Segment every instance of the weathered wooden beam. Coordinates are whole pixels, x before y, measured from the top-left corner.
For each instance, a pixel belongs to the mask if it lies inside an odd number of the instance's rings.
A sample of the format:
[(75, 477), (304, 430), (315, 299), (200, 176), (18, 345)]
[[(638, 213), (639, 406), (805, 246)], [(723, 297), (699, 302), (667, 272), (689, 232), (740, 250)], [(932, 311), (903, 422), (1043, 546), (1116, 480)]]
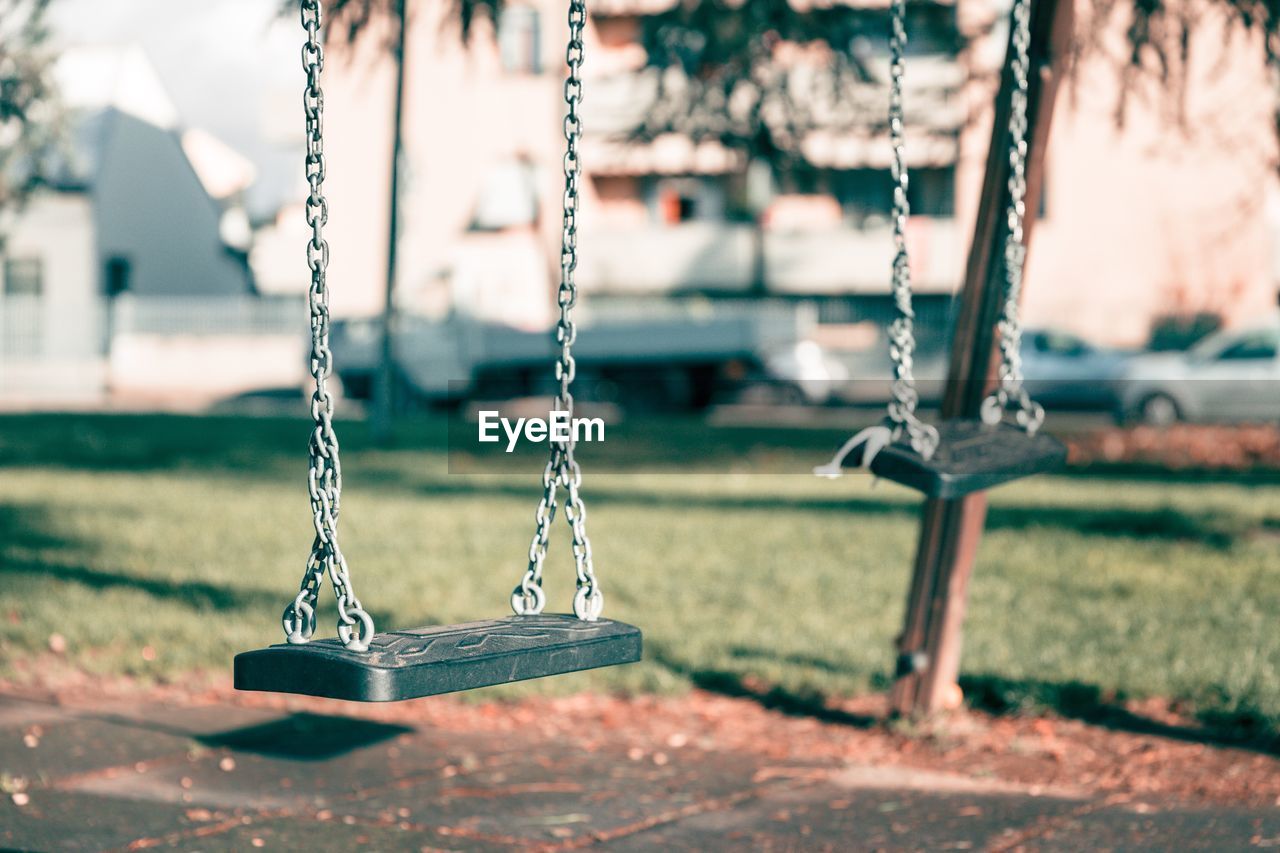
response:
[[(895, 712), (917, 716), (930, 714), (945, 707), (957, 681), (969, 582), (986, 518), (986, 494), (978, 492), (957, 500), (925, 500), (916, 559), (902, 633), (898, 640), (898, 670), (890, 701)], [(997, 97), (982, 192), (960, 298), (941, 413), (943, 418), (974, 418), (993, 381), (997, 344), (995, 325), (1001, 309), (1005, 278), (1003, 246), (1007, 233), (1009, 158), (1008, 122), (1013, 81), (1007, 57)], [(1056, 94), (1068, 71), (1074, 22), (1073, 0), (1032, 0), (1028, 113), (1029, 120), (1025, 235), (1029, 239), (1042, 193), (1045, 154)]]

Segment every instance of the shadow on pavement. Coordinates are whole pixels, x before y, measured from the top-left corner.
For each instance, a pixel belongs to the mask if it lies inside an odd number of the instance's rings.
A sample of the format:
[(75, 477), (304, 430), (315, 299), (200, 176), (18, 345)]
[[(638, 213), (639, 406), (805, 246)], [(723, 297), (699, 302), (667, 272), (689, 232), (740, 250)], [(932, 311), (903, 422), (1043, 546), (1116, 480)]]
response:
[[(1113, 695), (1096, 685), (1076, 681), (1060, 682), (1010, 679), (988, 674), (962, 675), (959, 681), (967, 702), (972, 708), (998, 715), (1041, 713), (1047, 708), (1064, 717), (1113, 730), (1221, 747), (1242, 749), (1280, 757), (1280, 733), (1263, 714), (1246, 708), (1230, 712), (1214, 708), (1198, 714), (1199, 726), (1163, 722), (1125, 708), (1123, 697)], [(832, 706), (830, 697), (820, 691), (802, 692), (760, 683), (741, 673), (689, 665), (651, 643), (646, 650), (646, 658), (685, 678), (702, 690), (730, 697), (750, 699), (765, 708), (791, 715), (860, 728), (871, 728), (886, 723), (888, 719), (873, 715), (852, 713)], [(739, 647), (731, 650), (735, 657), (771, 657), (765, 649)], [(822, 669), (835, 669), (832, 663), (808, 657), (802, 660), (783, 659)], [(888, 690), (887, 678), (875, 688)]]
[(884, 720), (874, 715), (853, 713), (830, 706), (825, 695), (818, 692), (800, 692), (785, 689), (775, 685), (754, 685), (744, 674), (714, 669), (693, 667), (672, 657), (651, 642), (644, 651), (647, 659), (690, 681), (697, 688), (724, 696), (753, 700), (762, 707), (791, 716), (802, 717), (858, 728), (871, 728), (882, 724)]
[(201, 743), (209, 747), (227, 748), (242, 752), (287, 759), (313, 761), (325, 760), (412, 732), (410, 727), (354, 718), (299, 712), (278, 720), (196, 738)]
[(1011, 679), (989, 674), (961, 675), (960, 684), (969, 705), (994, 714), (1014, 714), (1039, 708), (1048, 708), (1065, 717), (1110, 729), (1214, 746), (1239, 748), (1280, 757), (1280, 732), (1267, 723), (1263, 715), (1243, 709), (1230, 713), (1218, 710), (1200, 714), (1201, 726), (1178, 725), (1159, 721), (1124, 708), (1123, 698), (1109, 693), (1096, 685), (1076, 681), (1056, 682)]

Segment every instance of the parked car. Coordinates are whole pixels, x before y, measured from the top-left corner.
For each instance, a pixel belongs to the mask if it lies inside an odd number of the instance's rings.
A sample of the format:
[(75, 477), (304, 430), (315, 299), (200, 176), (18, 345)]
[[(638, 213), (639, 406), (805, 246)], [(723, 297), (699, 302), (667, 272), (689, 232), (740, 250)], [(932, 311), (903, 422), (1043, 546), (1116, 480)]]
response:
[(1146, 354), (1133, 359), (1126, 368), (1122, 385), (1122, 411), (1131, 419), (1162, 426), (1176, 421), (1214, 422), (1280, 421), (1280, 319), (1270, 325), (1244, 330), (1223, 332), (1210, 336), (1186, 352)]
[(1022, 357), (1026, 388), (1033, 398), (1049, 409), (1115, 411), (1120, 401), (1120, 381), (1134, 354), (1130, 352), (1096, 346), (1071, 333), (1052, 329), (1027, 329), (1023, 336)]
[[(1027, 387), (1034, 398), (1051, 408), (1115, 412), (1119, 405), (1119, 382), (1131, 353), (1094, 346), (1074, 334), (1050, 329), (1029, 329), (1024, 332), (1022, 350), (1023, 367)], [(790, 396), (780, 395), (780, 401), (814, 404), (835, 403), (866, 405), (887, 402), (893, 377), (887, 356), (883, 351), (835, 352), (823, 349), (811, 341), (804, 341), (771, 357), (765, 362), (768, 375), (778, 388), (791, 391)], [(927, 405), (939, 404), (944, 393), (949, 351), (942, 341), (921, 341), (914, 358), (914, 374), (921, 401)]]

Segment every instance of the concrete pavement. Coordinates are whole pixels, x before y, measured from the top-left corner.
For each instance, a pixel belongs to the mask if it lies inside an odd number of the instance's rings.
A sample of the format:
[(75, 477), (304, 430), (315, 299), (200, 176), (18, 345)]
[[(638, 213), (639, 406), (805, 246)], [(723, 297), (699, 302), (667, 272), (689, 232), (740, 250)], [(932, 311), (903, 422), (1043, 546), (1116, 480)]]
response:
[(119, 700), (88, 705), (62, 705), (31, 696), (0, 695), (0, 848), (49, 851), (169, 848), (187, 850), (502, 850), (506, 849), (875, 850), (1280, 849), (1280, 808), (1119, 802), (1086, 792), (1038, 788), (950, 773), (816, 760), (778, 761), (754, 753), (682, 743), (662, 751), (520, 729), (503, 732), (464, 732), (336, 714), (268, 709), (217, 702), (190, 706)]

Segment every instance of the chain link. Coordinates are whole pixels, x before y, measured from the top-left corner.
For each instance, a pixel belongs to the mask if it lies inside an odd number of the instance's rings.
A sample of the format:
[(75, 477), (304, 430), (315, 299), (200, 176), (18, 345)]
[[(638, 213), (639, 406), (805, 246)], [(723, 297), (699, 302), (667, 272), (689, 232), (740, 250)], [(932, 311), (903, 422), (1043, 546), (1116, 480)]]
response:
[(1015, 0), (1012, 11), (1011, 49), (1013, 53), (1011, 68), (1013, 80), (1009, 126), (1009, 202), (1007, 210), (1007, 232), (1004, 250), (1005, 282), (1004, 305), (998, 325), (1001, 355), (997, 389), (982, 403), (982, 419), (988, 423), (998, 423), (1006, 412), (1013, 412), (1017, 424), (1033, 435), (1043, 423), (1045, 415), (1043, 408), (1032, 400), (1024, 385), (1021, 356), (1022, 327), (1019, 307), (1026, 253), (1024, 226), (1025, 214), (1029, 84), (1030, 0)]
[(907, 43), (906, 20), (906, 0), (893, 0), (891, 5), (889, 130), (892, 149), (893, 209), (893, 234), (895, 253), (892, 270), (891, 288), (897, 315), (889, 328), (890, 353), (895, 372), (888, 412), (894, 440), (899, 439), (905, 433), (913, 449), (924, 458), (931, 458), (940, 440), (936, 428), (924, 422), (915, 414), (919, 399), (913, 374), (913, 361), (915, 348), (913, 299), (910, 264), (906, 233), (910, 210), (908, 198), (909, 172), (905, 158), (905, 122), (903, 98), (904, 58)]
[(328, 203), (322, 191), (326, 168), (323, 141), (324, 96), (321, 84), (324, 56), (321, 34), (323, 20), (320, 0), (302, 0), (301, 20), (307, 36), (301, 59), (308, 79), (303, 98), (306, 121), (306, 147), (305, 170), (310, 192), (306, 201), (306, 219), (313, 232), (306, 251), (311, 277), (309, 300), (312, 341), (310, 369), (315, 385), (310, 407), (314, 425), (310, 438), (308, 483), (315, 535), (299, 593), (283, 612), (282, 623), (288, 642), (297, 644), (309, 641), (315, 631), (317, 599), (324, 575), (328, 574), (337, 596), (339, 613), (338, 634), (346, 649), (365, 651), (374, 632), (373, 620), (357, 599), (337, 537), (342, 478), (338, 443), (332, 420), (335, 401), (327, 385), (333, 369), (329, 338), (330, 314), (327, 281), (329, 246), (322, 233), (328, 218)]
[(572, 606), (577, 617), (591, 622), (599, 618), (603, 607), (603, 594), (595, 577), (591, 545), (586, 532), (586, 509), (579, 493), (583, 475), (575, 456), (575, 436), (572, 423), (575, 402), (570, 388), (577, 371), (572, 349), (578, 335), (572, 312), (577, 300), (577, 220), (581, 166), (578, 152), (582, 129), (580, 114), (586, 9), (584, 0), (570, 0), (568, 12), (569, 37), (566, 53), (567, 75), (563, 92), (567, 110), (563, 125), (566, 147), (563, 163), (564, 183), (560, 281), (557, 298), (560, 312), (556, 335), (561, 350), (555, 368), (559, 388), (554, 408), (566, 413), (570, 426), (567, 441), (552, 442), (550, 458), (542, 474), (543, 494), (535, 513), (536, 529), (530, 548), (528, 569), (510, 597), (512, 609), (518, 615), (541, 613), (547, 602), (541, 579), (553, 520), (557, 509), (557, 493), (562, 486), (567, 492), (564, 514), (571, 527), (578, 588)]

